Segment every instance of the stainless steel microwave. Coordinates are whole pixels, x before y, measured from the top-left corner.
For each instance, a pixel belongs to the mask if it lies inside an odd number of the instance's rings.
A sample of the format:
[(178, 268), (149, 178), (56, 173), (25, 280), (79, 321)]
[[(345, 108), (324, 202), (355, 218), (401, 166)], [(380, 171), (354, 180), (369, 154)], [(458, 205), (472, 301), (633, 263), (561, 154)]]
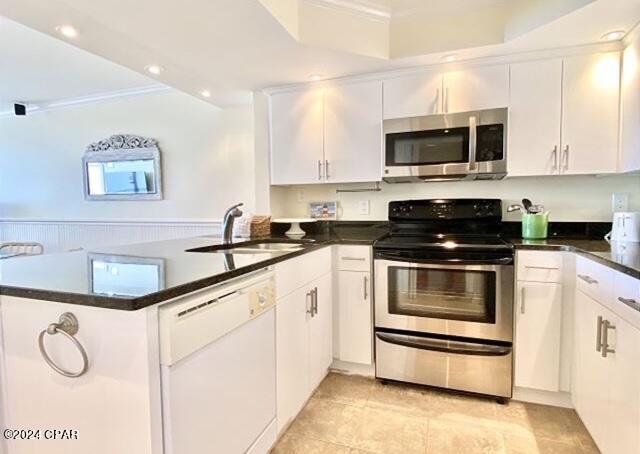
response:
[(499, 108), (461, 113), (432, 115), (417, 117), (383, 120), (385, 150), (384, 180), (389, 182), (438, 181), (488, 179), (502, 179), (507, 173), (507, 152), (506, 141), (508, 108)]

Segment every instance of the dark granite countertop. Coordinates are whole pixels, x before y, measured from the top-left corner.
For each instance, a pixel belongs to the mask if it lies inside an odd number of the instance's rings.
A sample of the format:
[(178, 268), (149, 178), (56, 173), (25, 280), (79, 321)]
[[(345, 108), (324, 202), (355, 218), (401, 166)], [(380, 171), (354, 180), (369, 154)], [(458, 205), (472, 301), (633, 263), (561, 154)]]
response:
[[(262, 251), (254, 253), (232, 254), (186, 252), (190, 249), (221, 245), (220, 237), (198, 237), (93, 249), (89, 251), (80, 251), (0, 260), (0, 295), (5, 295), (122, 310), (136, 310), (202, 289), (239, 276), (332, 244), (359, 244), (370, 245), (387, 230), (378, 223), (346, 224), (336, 228), (323, 227), (303, 238), (303, 249), (291, 252), (275, 251)], [(277, 232), (265, 240), (274, 241), (292, 241)], [(235, 239), (233, 244), (237, 246), (249, 240)]]
[(613, 269), (629, 275), (640, 280), (640, 245), (636, 244), (611, 244), (602, 239), (587, 239), (555, 238), (544, 240), (524, 240), (519, 238), (513, 239), (508, 239), (514, 245), (516, 249), (531, 250), (554, 250), (571, 251), (600, 263)]

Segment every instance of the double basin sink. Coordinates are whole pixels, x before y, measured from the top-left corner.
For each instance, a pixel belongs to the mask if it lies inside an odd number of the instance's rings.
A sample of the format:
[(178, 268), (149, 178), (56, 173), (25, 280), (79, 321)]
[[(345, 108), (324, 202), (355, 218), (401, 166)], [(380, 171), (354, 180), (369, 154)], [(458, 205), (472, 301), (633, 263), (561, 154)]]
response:
[(201, 247), (187, 250), (186, 252), (212, 253), (231, 254), (248, 254), (265, 253), (288, 252), (294, 252), (301, 249), (312, 241), (308, 240), (306, 241), (291, 242), (279, 241), (250, 241), (228, 245), (223, 244)]

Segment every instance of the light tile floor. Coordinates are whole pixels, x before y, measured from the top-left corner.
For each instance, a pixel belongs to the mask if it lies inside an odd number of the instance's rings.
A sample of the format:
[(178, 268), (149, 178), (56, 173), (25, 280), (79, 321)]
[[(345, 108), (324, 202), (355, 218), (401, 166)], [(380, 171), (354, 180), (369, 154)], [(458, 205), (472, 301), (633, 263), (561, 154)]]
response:
[(272, 454), (411, 454), (415, 453), (442, 454), (494, 454), (566, 454), (583, 453), (594, 454), (599, 452), (574, 410), (511, 401), (508, 405), (502, 405), (490, 400), (419, 387), (391, 383), (384, 385), (370, 378), (330, 373), (275, 447)]

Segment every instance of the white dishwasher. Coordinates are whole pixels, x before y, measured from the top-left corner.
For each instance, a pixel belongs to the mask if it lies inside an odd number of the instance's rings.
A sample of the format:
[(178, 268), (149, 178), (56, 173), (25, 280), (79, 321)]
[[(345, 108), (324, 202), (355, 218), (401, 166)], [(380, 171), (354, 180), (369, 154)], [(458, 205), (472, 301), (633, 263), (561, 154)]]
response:
[(276, 440), (275, 325), (274, 273), (269, 270), (263, 270), (185, 299), (159, 307), (164, 454), (206, 454), (266, 453)]

